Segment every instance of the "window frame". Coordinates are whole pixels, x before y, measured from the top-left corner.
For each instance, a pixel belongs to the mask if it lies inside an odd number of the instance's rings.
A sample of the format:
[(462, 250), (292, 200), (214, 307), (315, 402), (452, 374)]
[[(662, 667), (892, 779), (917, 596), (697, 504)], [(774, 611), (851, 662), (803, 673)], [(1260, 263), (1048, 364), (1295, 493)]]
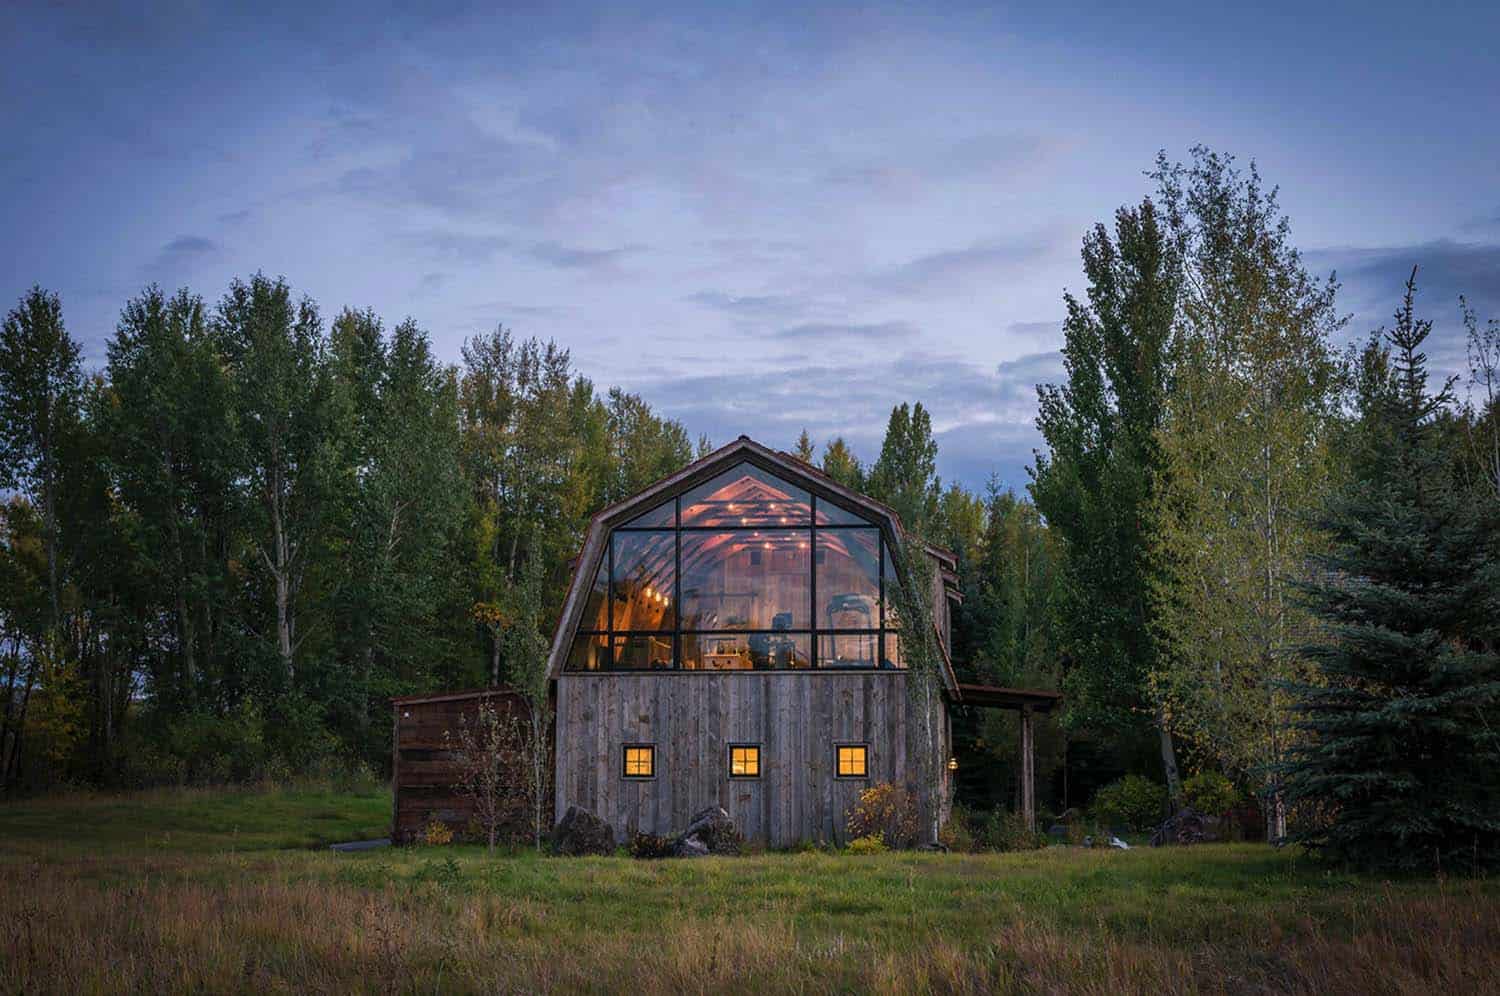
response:
[[(621, 778), (630, 781), (649, 781), (656, 779), (656, 743), (639, 742), (622, 743), (621, 760)], [(630, 774), (630, 754), (631, 750), (644, 750), (648, 752), (650, 774)]]
[[(870, 746), (868, 742), (834, 742), (834, 774), (836, 779), (847, 780), (868, 780), (870, 776)], [(842, 751), (847, 749), (858, 749), (860, 753), (862, 773), (856, 774), (842, 774)]]
[[(572, 634), (573, 642), (582, 637), (604, 636), (606, 650), (599, 669), (568, 671), (575, 674), (684, 672), (698, 669), (710, 673), (730, 673), (719, 669), (683, 667), (684, 637), (734, 634), (788, 636), (806, 640), (809, 650), (807, 668), (771, 668), (779, 672), (833, 671), (837, 673), (908, 670), (900, 663), (891, 663), (884, 651), (888, 637), (897, 632), (888, 601), (900, 581), (894, 543), (886, 525), (834, 498), (824, 497), (815, 488), (789, 480), (782, 469), (766, 467), (751, 459), (742, 461), (756, 471), (808, 493), (810, 512), (808, 523), (749, 526), (683, 524), (683, 498), (701, 484), (727, 472), (721, 470), (647, 510), (654, 511), (671, 503), (673, 525), (632, 525), (640, 516), (607, 530), (600, 566), (606, 576), (604, 628), (580, 625)], [(684, 624), (682, 564), (684, 534), (757, 530), (805, 532), (808, 537), (808, 561), (809, 625), (783, 631), (737, 626), (732, 629), (700, 629)], [(819, 532), (824, 531), (870, 530), (876, 533), (878, 613), (869, 628), (850, 628), (821, 625), (818, 614), (819, 573), (826, 564), (826, 546), (820, 549)], [(672, 627), (648, 630), (618, 628), (615, 545), (617, 535), (634, 532), (673, 533), (673, 550), (671, 606)], [(666, 668), (627, 668), (619, 666), (615, 643), (619, 637), (647, 636), (671, 641), (671, 662)], [(877, 650), (869, 666), (828, 668), (820, 666), (819, 650), (823, 637), (871, 636)], [(825, 504), (832, 511), (831, 522), (820, 522), (820, 511)], [(824, 564), (819, 565), (819, 553), (825, 554)], [(898, 576), (887, 579), (891, 569)]]
[[(735, 742), (727, 745), (728, 769), (728, 777), (733, 780), (757, 780), (761, 777), (763, 770), (763, 744), (755, 742)], [(754, 751), (755, 772), (751, 774), (735, 774), (735, 750), (749, 750)]]

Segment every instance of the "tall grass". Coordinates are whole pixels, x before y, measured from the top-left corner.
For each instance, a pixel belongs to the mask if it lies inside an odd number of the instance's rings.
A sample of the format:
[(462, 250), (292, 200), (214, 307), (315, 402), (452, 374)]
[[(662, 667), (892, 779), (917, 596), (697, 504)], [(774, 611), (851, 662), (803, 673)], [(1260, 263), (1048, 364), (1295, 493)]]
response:
[[(1245, 845), (1174, 851), (1094, 852), (1060, 848), (1006, 855), (890, 854), (866, 857), (815, 853), (673, 862), (541, 858), (527, 852), (493, 859), (477, 848), (430, 848), (341, 855), (307, 849), (237, 848), (228, 832), (213, 846), (202, 815), (191, 848), (162, 847), (127, 834), (106, 850), (57, 846), (32, 836), (56, 827), (68, 805), (51, 801), (41, 823), (0, 811), (0, 992), (715, 992), (1320, 993), (1493, 992), (1500, 975), (1500, 892), (1490, 882), (1374, 881), (1329, 872), (1292, 853)], [(226, 796), (150, 796), (143, 807), (200, 807), (232, 822), (268, 808), (309, 823), (329, 805), (345, 808), (352, 823), (367, 817), (368, 802), (279, 793)], [(70, 812), (78, 821), (111, 811), (88, 799)], [(126, 825), (115, 812), (95, 834)], [(281, 831), (298, 840), (310, 831), (291, 825)]]

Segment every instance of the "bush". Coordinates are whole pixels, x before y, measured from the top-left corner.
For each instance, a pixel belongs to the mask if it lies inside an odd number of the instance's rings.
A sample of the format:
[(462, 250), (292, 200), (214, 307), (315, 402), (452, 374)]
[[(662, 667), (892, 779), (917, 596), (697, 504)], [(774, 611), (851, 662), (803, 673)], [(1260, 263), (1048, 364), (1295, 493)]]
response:
[(1043, 835), (1026, 826), (1023, 815), (1002, 810), (995, 810), (979, 825), (978, 842), (983, 849), (1003, 852), (1038, 849), (1045, 844)]
[(851, 839), (873, 836), (878, 836), (885, 846), (900, 849), (912, 848), (916, 842), (918, 821), (915, 801), (906, 789), (888, 782), (881, 782), (862, 791), (858, 800), (848, 813), (846, 825)]
[(965, 807), (955, 804), (952, 808), (949, 819), (945, 822), (938, 834), (938, 842), (949, 851), (960, 852), (972, 852), (978, 849), (973, 826), (973, 817)]
[(422, 844), (429, 846), (444, 846), (452, 843), (454, 834), (451, 828), (443, 821), (433, 818), (426, 823), (422, 830)]
[(1185, 799), (1188, 806), (1199, 813), (1216, 816), (1225, 814), (1239, 803), (1240, 795), (1233, 783), (1223, 774), (1212, 771), (1203, 771), (1186, 780), (1183, 785)]
[(1099, 789), (1095, 795), (1092, 805), (1093, 816), (1110, 829), (1121, 824), (1128, 830), (1141, 831), (1158, 825), (1163, 818), (1167, 802), (1166, 786), (1139, 775), (1127, 775), (1122, 778)]
[(847, 853), (854, 855), (866, 855), (886, 853), (889, 849), (878, 832), (873, 834), (856, 837), (849, 844), (846, 849)]

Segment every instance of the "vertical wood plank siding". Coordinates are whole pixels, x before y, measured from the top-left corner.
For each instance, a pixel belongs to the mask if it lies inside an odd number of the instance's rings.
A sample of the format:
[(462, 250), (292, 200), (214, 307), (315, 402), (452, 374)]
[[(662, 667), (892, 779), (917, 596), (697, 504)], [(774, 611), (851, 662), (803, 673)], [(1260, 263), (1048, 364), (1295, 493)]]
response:
[[(708, 805), (721, 804), (747, 836), (780, 848), (807, 840), (844, 841), (846, 812), (863, 789), (881, 781), (914, 784), (918, 773), (908, 770), (906, 676), (903, 672), (817, 673), (729, 673), (563, 674), (558, 678), (556, 728), (556, 811), (560, 816), (570, 804), (584, 806), (610, 823), (621, 842), (637, 831), (665, 835), (683, 829), (694, 812)], [(656, 772), (651, 780), (626, 780), (621, 773), (621, 752), (625, 743), (656, 744)], [(865, 780), (835, 778), (835, 743), (868, 743), (869, 775)], [(730, 743), (761, 744), (761, 776), (757, 779), (730, 779), (728, 749)]]

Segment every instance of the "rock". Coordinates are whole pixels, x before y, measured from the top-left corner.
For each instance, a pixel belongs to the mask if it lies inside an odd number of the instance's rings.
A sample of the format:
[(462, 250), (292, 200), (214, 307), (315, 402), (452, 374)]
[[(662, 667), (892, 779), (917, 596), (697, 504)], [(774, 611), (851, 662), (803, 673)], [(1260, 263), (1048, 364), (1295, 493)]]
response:
[(1130, 846), (1127, 842), (1116, 836), (1110, 836), (1109, 845), (1111, 848), (1123, 850), (1129, 850)]
[(710, 806), (695, 814), (677, 841), (684, 842), (694, 838), (706, 848), (706, 853), (726, 855), (740, 854), (743, 840), (732, 819), (724, 809), (718, 806)]
[(1153, 847), (1167, 845), (1186, 845), (1216, 841), (1219, 839), (1217, 828), (1219, 822), (1217, 818), (1200, 813), (1185, 807), (1160, 825), (1153, 834), (1150, 842)]
[(614, 852), (615, 842), (612, 826), (587, 810), (576, 806), (570, 806), (553, 831), (551, 837), (551, 846), (554, 853), (569, 856), (596, 855), (608, 855)]
[(665, 838), (647, 833), (637, 832), (632, 834), (628, 845), (631, 856), (640, 859), (658, 859), (672, 856), (673, 842)]
[(695, 836), (685, 835), (675, 839), (670, 848), (670, 856), (687, 858), (708, 856), (710, 852), (708, 845)]

